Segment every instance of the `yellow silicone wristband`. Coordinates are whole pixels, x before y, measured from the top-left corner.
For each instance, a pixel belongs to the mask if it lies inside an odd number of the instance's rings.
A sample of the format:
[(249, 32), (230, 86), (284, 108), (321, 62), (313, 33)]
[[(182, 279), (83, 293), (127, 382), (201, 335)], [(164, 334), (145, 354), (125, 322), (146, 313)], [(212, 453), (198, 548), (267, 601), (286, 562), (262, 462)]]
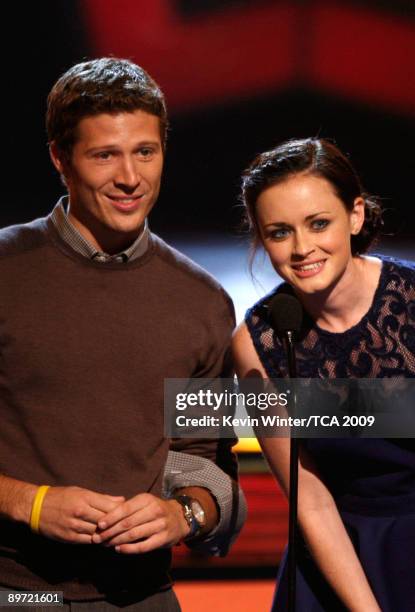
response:
[(50, 487), (46, 485), (39, 486), (39, 488), (35, 496), (32, 507), (30, 519), (30, 526), (33, 532), (39, 533), (39, 529), (40, 517), (42, 507), (45, 495)]

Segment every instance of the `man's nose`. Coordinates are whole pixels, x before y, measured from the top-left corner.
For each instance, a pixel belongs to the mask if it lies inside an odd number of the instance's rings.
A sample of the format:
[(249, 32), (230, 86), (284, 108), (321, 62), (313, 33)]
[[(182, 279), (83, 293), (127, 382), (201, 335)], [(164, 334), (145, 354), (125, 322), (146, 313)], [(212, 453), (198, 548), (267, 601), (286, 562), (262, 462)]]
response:
[(131, 191), (137, 187), (141, 181), (141, 176), (136, 163), (134, 159), (128, 158), (123, 158), (120, 162), (115, 180), (115, 182), (118, 187), (125, 188)]

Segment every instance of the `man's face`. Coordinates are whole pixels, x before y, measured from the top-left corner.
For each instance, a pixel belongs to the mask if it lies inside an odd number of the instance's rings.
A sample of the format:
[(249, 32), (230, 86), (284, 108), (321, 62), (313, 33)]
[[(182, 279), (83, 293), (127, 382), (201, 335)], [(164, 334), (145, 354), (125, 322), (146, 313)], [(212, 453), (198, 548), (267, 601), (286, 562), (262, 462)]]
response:
[(52, 143), (51, 150), (52, 159), (59, 172), (64, 175), (70, 198), (69, 216), (74, 224), (85, 238), (100, 250), (110, 251), (124, 248), (133, 242), (158, 197), (163, 164), (163, 151), (160, 135), (159, 118), (142, 110), (131, 112), (124, 112), (113, 115), (106, 113), (84, 118), (79, 122), (77, 129), (77, 138), (72, 150), (70, 161), (64, 162)]

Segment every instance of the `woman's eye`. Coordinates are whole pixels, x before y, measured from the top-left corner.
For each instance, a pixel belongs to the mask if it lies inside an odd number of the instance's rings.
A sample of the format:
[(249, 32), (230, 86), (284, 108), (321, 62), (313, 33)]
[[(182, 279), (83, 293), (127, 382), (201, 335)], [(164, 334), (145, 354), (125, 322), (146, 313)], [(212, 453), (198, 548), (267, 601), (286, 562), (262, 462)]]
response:
[(328, 220), (324, 219), (317, 219), (312, 222), (312, 228), (318, 231), (321, 230), (325, 229), (328, 226), (329, 222)]
[(272, 231), (270, 235), (272, 239), (277, 240), (282, 240), (284, 239), (289, 235), (290, 231), (288, 228), (280, 228)]

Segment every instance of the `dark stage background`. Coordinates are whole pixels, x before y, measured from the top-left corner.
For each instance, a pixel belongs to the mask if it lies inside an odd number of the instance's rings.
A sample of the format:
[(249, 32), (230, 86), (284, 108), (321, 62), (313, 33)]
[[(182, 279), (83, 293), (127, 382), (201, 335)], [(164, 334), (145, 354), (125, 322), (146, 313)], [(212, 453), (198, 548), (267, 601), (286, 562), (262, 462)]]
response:
[[(0, 226), (21, 222), (48, 212), (63, 189), (49, 162), (44, 127), (45, 97), (54, 80), (74, 62), (105, 54), (129, 57), (146, 67), (164, 89), (169, 103), (171, 124), (163, 189), (160, 200), (151, 217), (152, 229), (165, 235), (178, 230), (185, 232), (231, 232), (238, 222), (239, 175), (255, 154), (286, 138), (321, 134), (334, 139), (349, 153), (363, 177), (366, 188), (383, 197), (385, 206), (397, 212), (387, 214), (387, 230), (409, 239), (414, 235), (415, 209), (413, 202), (415, 119), (415, 9), (412, 0), (349, 2), (245, 0), (154, 0), (150, 3), (137, 0), (47, 0), (37, 4), (33, 19), (21, 1), (9, 7), (11, 17), (4, 27), (12, 27), (7, 64), (11, 69), (4, 126), (6, 133), (7, 167)], [(23, 50), (25, 61), (15, 59)]]

